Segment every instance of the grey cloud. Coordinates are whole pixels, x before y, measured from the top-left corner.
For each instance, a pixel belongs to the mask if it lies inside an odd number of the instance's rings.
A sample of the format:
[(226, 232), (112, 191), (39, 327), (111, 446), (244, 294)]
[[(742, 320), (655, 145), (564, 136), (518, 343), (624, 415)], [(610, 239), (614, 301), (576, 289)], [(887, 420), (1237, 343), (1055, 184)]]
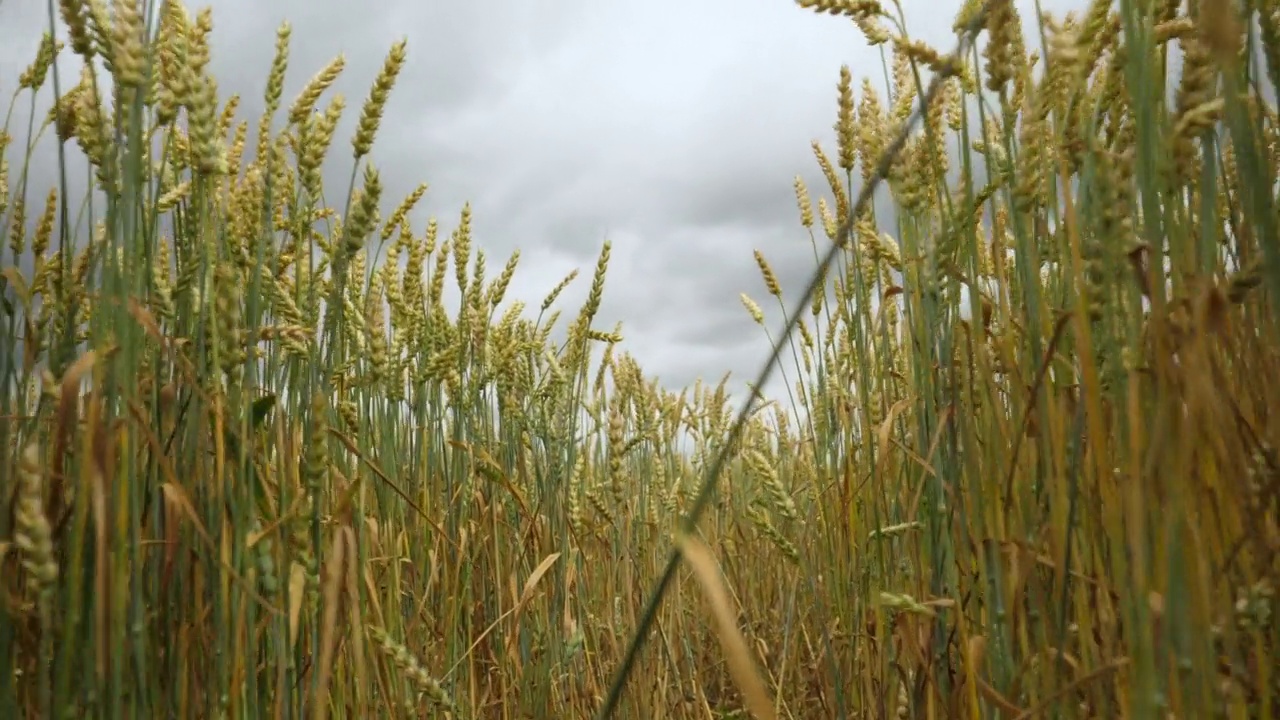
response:
[[(409, 41), (409, 58), (390, 100), (372, 157), (381, 174), (388, 210), (421, 181), (432, 188), (412, 217), (416, 231), (434, 214), (445, 233), (455, 228), (463, 202), (472, 203), (475, 237), (494, 272), (515, 248), (522, 249), (521, 264), (508, 295), (535, 313), (544, 295), (575, 266), (581, 274), (559, 303), (568, 313), (576, 310), (589, 289), (592, 268), (605, 238), (615, 245), (598, 326), (605, 330), (622, 320), (629, 351), (673, 388), (733, 371), (739, 391), (769, 350), (765, 333), (740, 306), (743, 291), (765, 306), (772, 332), (781, 324), (781, 313), (766, 295), (751, 250), (765, 252), (793, 306), (814, 267), (813, 250), (799, 222), (791, 182), (800, 173), (815, 193), (826, 187), (808, 145), (815, 138), (834, 153), (835, 86), (841, 62), (882, 87), (881, 58), (845, 19), (817, 15), (785, 0), (613, 0), (544, 0), (431, 3), (390, 0), (359, 6), (332, 0), (214, 0), (213, 68), (223, 94), (242, 94), (242, 119), (258, 114), (277, 27), (285, 19), (294, 26), (285, 102), (334, 56), (344, 52), (348, 66), (332, 91), (345, 94), (348, 108), (325, 171), (332, 202), (340, 202), (351, 170), (350, 142), (360, 106), (391, 44), (404, 35)], [(0, 94), (30, 60), (45, 22), (44, 3), (0, 2)], [(960, 2), (904, 3), (912, 36), (948, 50), (954, 41), (949, 27)], [(30, 195), (34, 203), (56, 177), (48, 171), (52, 143), (45, 143)], [(1084, 0), (1051, 0), (1044, 9), (1084, 8)], [(74, 83), (77, 66), (69, 60), (61, 64), (64, 88)], [(1018, 0), (1031, 36), (1034, 2)]]

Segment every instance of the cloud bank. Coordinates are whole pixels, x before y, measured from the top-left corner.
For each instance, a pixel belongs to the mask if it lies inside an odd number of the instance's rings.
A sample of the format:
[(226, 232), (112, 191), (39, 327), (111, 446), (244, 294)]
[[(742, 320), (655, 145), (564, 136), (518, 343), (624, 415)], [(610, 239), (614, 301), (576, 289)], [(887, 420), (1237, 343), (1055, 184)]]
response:
[[(212, 64), (222, 94), (240, 93), (244, 118), (259, 111), (277, 26), (287, 19), (293, 27), (286, 99), (339, 52), (348, 60), (343, 76), (330, 92), (343, 92), (349, 105), (325, 170), (331, 193), (344, 192), (350, 171), (349, 143), (360, 105), (392, 42), (407, 36), (410, 56), (389, 103), (373, 154), (390, 206), (424, 180), (432, 187), (411, 218), (420, 233), (429, 214), (451, 229), (464, 202), (472, 203), (475, 241), (496, 268), (518, 247), (523, 257), (508, 296), (535, 306), (569, 270), (580, 267), (581, 275), (560, 302), (575, 310), (587, 292), (591, 270), (604, 239), (614, 246), (598, 327), (605, 330), (622, 321), (626, 349), (671, 388), (733, 372), (740, 390), (770, 350), (765, 334), (741, 307), (739, 293), (746, 292), (765, 305), (771, 328), (781, 323), (781, 310), (769, 304), (751, 251), (765, 252), (793, 302), (814, 266), (813, 249), (798, 219), (792, 180), (801, 174), (815, 191), (824, 185), (809, 148), (815, 138), (834, 152), (835, 85), (842, 62), (883, 88), (881, 49), (868, 47), (850, 21), (802, 10), (788, 0), (647, 0), (432, 3), (388, 0), (361, 6), (329, 0), (213, 0)], [(0, 94), (8, 95), (48, 24), (45, 3), (0, 3)], [(908, 30), (916, 37), (949, 52), (958, 1), (904, 2)], [(31, 182), (32, 203), (54, 182), (51, 147), (42, 148)], [(1042, 5), (1055, 13), (1084, 6), (1083, 0), (1053, 0)], [(61, 64), (64, 88), (74, 84), (76, 68), (70, 59)], [(1030, 31), (1034, 3), (1018, 2)], [(780, 398), (784, 389), (775, 381), (766, 392)]]

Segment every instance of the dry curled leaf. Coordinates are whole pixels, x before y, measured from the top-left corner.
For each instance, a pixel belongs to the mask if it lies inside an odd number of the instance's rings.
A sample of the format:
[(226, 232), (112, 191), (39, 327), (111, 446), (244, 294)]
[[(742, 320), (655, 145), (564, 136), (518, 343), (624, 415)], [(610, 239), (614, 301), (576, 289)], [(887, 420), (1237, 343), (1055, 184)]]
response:
[(714, 620), (716, 633), (727, 661), (730, 673), (743, 696), (747, 707), (754, 717), (764, 720), (773, 720), (776, 715), (766, 687), (755, 666), (747, 644), (736, 623), (736, 615), (731, 606), (724, 582), (712, 553), (704, 543), (686, 534), (679, 539), (681, 551), (702, 588)]

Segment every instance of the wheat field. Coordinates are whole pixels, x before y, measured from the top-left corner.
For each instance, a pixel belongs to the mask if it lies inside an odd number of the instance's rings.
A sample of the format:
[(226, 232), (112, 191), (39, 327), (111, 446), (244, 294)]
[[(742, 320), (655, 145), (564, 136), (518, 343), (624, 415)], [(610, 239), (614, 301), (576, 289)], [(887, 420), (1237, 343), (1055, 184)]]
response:
[[(379, 122), (410, 48), (394, 44), (362, 104), (354, 137), (334, 138), (347, 100), (329, 90), (345, 67), (288, 68), (291, 27), (280, 26), (260, 117), (244, 118), (207, 70), (213, 14), (170, 0), (50, 0), (50, 29), (18, 81), (0, 138), (0, 709), (17, 718), (1033, 718), (1234, 719), (1280, 717), (1280, 453), (1280, 237), (1278, 227), (1280, 0), (1095, 0), (1074, 16), (1020, 16), (1011, 0), (966, 1), (954, 20), (958, 52), (912, 40), (895, 0), (798, 0), (794, 9), (852, 23), (885, 54), (888, 88), (833, 67), (835, 147), (811, 147), (827, 186), (796, 184), (796, 232), (813, 244), (817, 293), (790, 309), (764, 249), (754, 252), (766, 293), (740, 300), (790, 367), (785, 398), (745, 398), (746, 378), (671, 390), (647, 375), (627, 349), (624, 328), (596, 325), (611, 256), (603, 243), (581, 308), (558, 303), (577, 270), (540, 298), (507, 298), (520, 253), (490, 267), (467, 208), (418, 228), (406, 218), (427, 188), (384, 188), (377, 169)], [(57, 144), (64, 180), (55, 188), (27, 186), (34, 146)], [(348, 187), (325, 187), (320, 166), (337, 153), (356, 162)], [(88, 159), (87, 195), (68, 197), (67, 158)], [(282, 97), (286, 73), (316, 73), (295, 98)], [(794, 332), (767, 325), (761, 304), (794, 318)], [(877, 185), (896, 210), (880, 217), (865, 197)], [(60, 54), (84, 61), (80, 77), (56, 76)], [(42, 116), (33, 99), (57, 80), (56, 103)]]

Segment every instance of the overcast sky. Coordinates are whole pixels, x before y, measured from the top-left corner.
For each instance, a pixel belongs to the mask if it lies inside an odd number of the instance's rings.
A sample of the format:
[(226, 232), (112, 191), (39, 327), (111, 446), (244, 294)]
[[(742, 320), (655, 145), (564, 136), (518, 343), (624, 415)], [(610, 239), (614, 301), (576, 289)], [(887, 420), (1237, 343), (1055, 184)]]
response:
[[(767, 299), (751, 251), (762, 249), (794, 298), (814, 265), (811, 246), (798, 221), (791, 180), (801, 173), (815, 191), (823, 187), (809, 143), (817, 138), (834, 154), (835, 85), (841, 63), (882, 85), (880, 50), (868, 48), (851, 22), (798, 8), (791, 0), (479, 0), (447, 2), (379, 0), (362, 4), (329, 0), (214, 0), (213, 71), (223, 95), (242, 94), (242, 118), (257, 116), (277, 26), (287, 19), (294, 26), (285, 102), (334, 55), (345, 53), (347, 67), (334, 89), (346, 95), (348, 108), (326, 172), (331, 195), (344, 192), (350, 168), (350, 135), (364, 97), (392, 42), (408, 37), (408, 60), (389, 103), (373, 153), (390, 207), (423, 180), (431, 187), (413, 218), (418, 233), (432, 214), (450, 231), (464, 202), (472, 202), (475, 242), (486, 251), (492, 276), (516, 247), (523, 255), (509, 295), (535, 306), (569, 270), (580, 267), (580, 277), (560, 301), (567, 314), (581, 306), (602, 241), (613, 242), (612, 262), (597, 328), (607, 330), (622, 320), (626, 348), (671, 389), (732, 371), (737, 389), (754, 375), (769, 343), (739, 303), (739, 292)], [(47, 24), (45, 1), (0, 0), (0, 96), (8, 98)], [(959, 0), (903, 0), (912, 35), (949, 52)], [(1083, 0), (1048, 0), (1041, 5), (1055, 12), (1084, 5)], [(1034, 3), (1018, 0), (1028, 29), (1033, 31)], [(51, 177), (33, 179), (33, 202), (38, 204)], [(73, 64), (63, 77), (64, 89), (75, 82)], [(782, 315), (773, 308), (769, 326), (776, 329)]]

